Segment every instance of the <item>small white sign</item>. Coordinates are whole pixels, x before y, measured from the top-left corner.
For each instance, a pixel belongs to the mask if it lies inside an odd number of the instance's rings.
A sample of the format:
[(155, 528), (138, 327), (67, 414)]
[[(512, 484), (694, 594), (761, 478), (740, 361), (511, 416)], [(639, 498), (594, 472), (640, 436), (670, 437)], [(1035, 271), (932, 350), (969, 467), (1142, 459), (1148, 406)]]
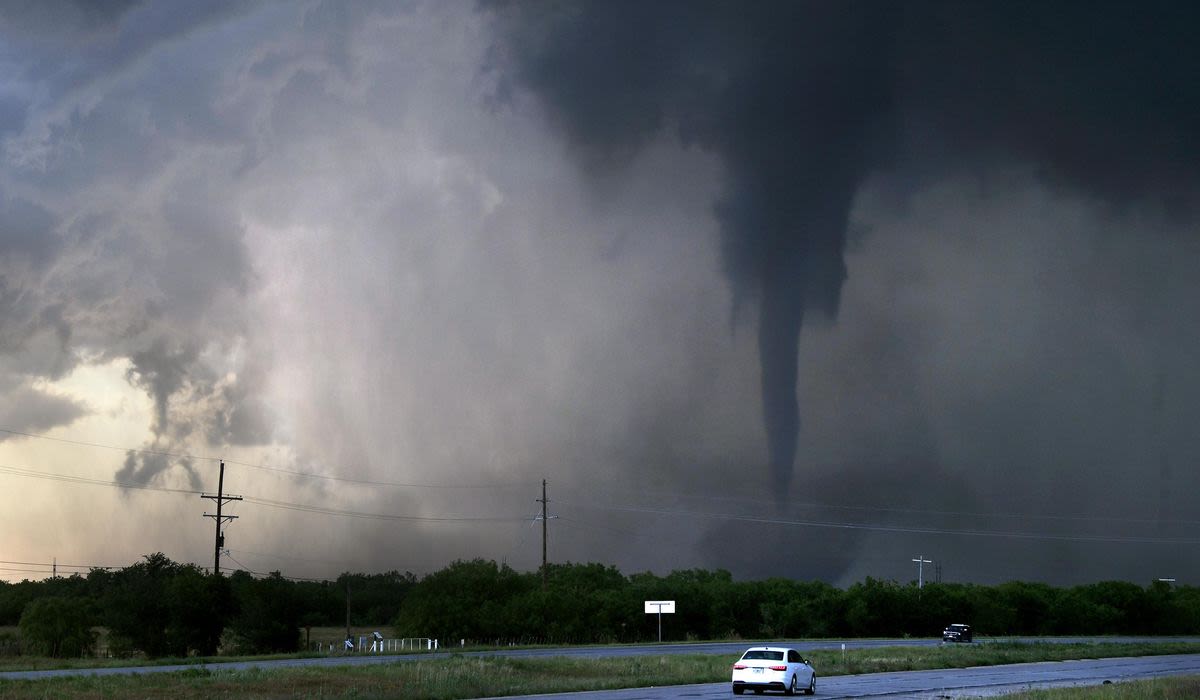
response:
[(649, 614), (660, 613), (664, 614), (669, 613), (675, 613), (675, 603), (674, 599), (669, 601), (645, 601), (645, 613)]

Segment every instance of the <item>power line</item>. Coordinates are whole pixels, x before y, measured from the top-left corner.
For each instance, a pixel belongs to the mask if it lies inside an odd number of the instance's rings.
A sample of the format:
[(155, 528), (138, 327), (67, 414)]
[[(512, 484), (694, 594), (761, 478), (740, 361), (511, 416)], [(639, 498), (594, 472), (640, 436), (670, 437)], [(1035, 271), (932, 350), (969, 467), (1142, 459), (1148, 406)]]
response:
[[(332, 481), (367, 486), (382, 486), (399, 488), (448, 489), (471, 489), (526, 488), (533, 483), (518, 483), (437, 484), (388, 481), (343, 477), (300, 471), (229, 459), (223, 459), (225, 463), (302, 478)], [(197, 455), (181, 452), (117, 446), (93, 442), (70, 439), (0, 428), (1, 433), (74, 445), (119, 451), (123, 452), (201, 461), (222, 461), (222, 458)]]
[(280, 578), (293, 581), (321, 582), (322, 583), (337, 583), (333, 579), (322, 578), (304, 577), (285, 575), (279, 572), (264, 573), (252, 570), (233, 557), (227, 550), (225, 556), (242, 568), (237, 570), (248, 574), (262, 578), (270, 578), (273, 574), (278, 574)]
[[(57, 563), (58, 568), (81, 569), (89, 570), (94, 569), (110, 570), (122, 567), (94, 565), (84, 565)], [(53, 563), (34, 562), (16, 561), (0, 560), (0, 564), (18, 565), (25, 566), (35, 566), (54, 567)]]
[(200, 495), (203, 491), (196, 490), (157, 486), (113, 480), (104, 480), (72, 475), (68, 475), (37, 471), (23, 468), (0, 465), (0, 472), (23, 477), (47, 479), (70, 483), (78, 483), (132, 489), (191, 495)]
[(474, 517), (419, 516), (371, 513), (336, 509), (320, 506), (285, 502), (246, 496), (243, 501), (274, 508), (329, 515), (369, 519), (396, 521), (429, 522), (451, 522), (455, 523), (482, 522), (524, 522), (526, 517), (496, 516)]
[[(482, 517), (452, 517), (412, 516), (351, 511), (311, 505), (244, 496), (243, 501), (273, 508), (321, 514), (370, 519), (422, 522), (502, 522), (525, 521), (525, 517), (498, 516)], [(94, 479), (69, 475), (56, 474), (0, 465), (0, 473), (7, 473), (23, 477), (49, 479), (71, 483), (77, 483), (190, 495), (205, 495), (204, 491), (145, 485), (118, 481)]]
[(19, 573), (28, 573), (51, 574), (51, 569), (28, 569), (22, 568), (0, 567), (0, 571)]
[[(0, 560), (0, 564), (7, 564), (16, 566), (0, 566), (0, 571), (48, 574), (53, 574), (55, 566), (59, 568), (85, 569), (87, 571), (74, 571), (68, 572), (71, 576), (82, 575), (95, 570), (110, 571), (116, 571), (140, 564), (141, 560), (125, 566), (99, 565), (91, 564), (86, 565), (78, 564), (68, 564), (48, 562), (32, 562)], [(191, 566), (202, 569), (196, 562), (175, 562), (184, 566)], [(17, 567), (39, 567), (37, 568), (15, 568)]]
[(235, 549), (225, 548), (226, 553), (234, 552), (255, 557), (262, 557), (284, 561), (291, 561), (307, 563), (342, 565), (348, 565), (348, 562), (337, 560), (329, 560), (299, 557), (295, 557), (272, 554), (240, 549)]
[[(791, 520), (747, 515), (586, 503), (578, 503), (579, 507), (611, 511), (740, 521), (774, 525), (830, 528), (899, 533), (953, 535), (1060, 541), (1159, 544), (1199, 544), (1198, 539), (1124, 536), (1059, 535), (1033, 532), (960, 529), (804, 520)], [(279, 509), (355, 518), (396, 521), (461, 523), (480, 522), (523, 522), (527, 518), (505, 516), (475, 517), (414, 516), (361, 512), (245, 496), (246, 502)], [(203, 495), (202, 491), (132, 483), (42, 472), (0, 464), (0, 472), (25, 477), (49, 479), (65, 482), (191, 495)]]
[(785, 526), (827, 528), (911, 534), (923, 534), (1079, 542), (1190, 545), (1200, 544), (1200, 539), (1127, 536), (1061, 535), (1034, 532), (958, 529), (837, 522), (809, 520), (795, 520), (738, 514), (689, 511), (670, 509), (623, 506), (609, 506), (582, 503), (573, 505), (593, 509), (656, 515), (693, 517)]
[[(1200, 520), (1162, 520), (1158, 518), (1135, 518), (1111, 516), (1065, 515), (1046, 515), (1027, 513), (989, 513), (985, 512), (867, 506), (835, 504), (808, 501), (810, 502), (788, 502), (796, 507), (854, 511), (981, 518), (999, 518), (1025, 520), (1031, 519), (1074, 522), (1104, 522), (1138, 524), (1154, 524), (1167, 523), (1183, 525), (1200, 525)], [(727, 502), (760, 505), (764, 500), (762, 496), (726, 496), (707, 494), (694, 494), (646, 491), (634, 492), (606, 489), (601, 489), (610, 494), (643, 496), (656, 494), (684, 500), (697, 500), (713, 502)], [(585, 491), (567, 486), (565, 490), (579, 494), (593, 495), (594, 489), (589, 488)]]

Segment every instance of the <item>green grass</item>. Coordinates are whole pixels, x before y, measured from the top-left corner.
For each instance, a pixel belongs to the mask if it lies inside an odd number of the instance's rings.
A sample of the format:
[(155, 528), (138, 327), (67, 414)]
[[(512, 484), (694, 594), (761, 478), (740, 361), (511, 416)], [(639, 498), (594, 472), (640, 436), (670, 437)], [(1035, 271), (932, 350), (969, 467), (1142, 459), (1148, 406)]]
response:
[(987, 644), (951, 645), (933, 647), (886, 647), (867, 649), (849, 649), (844, 662), (840, 650), (817, 650), (806, 653), (821, 676), (947, 668), (960, 668), (1046, 661), (1055, 661), (1126, 656), (1145, 656), (1200, 653), (1200, 643), (1129, 643), (1071, 644), (1007, 642), (995, 642)]
[[(228, 655), (209, 657), (162, 657), (151, 659), (139, 656), (116, 658), (94, 657), (72, 658), (54, 658), (30, 656), (0, 656), (0, 672), (9, 671), (102, 668), (110, 668), (134, 666), (161, 666), (263, 660), (326, 657), (329, 653), (303, 652), (253, 656)], [(345, 627), (312, 627), (310, 642), (335, 642), (340, 645), (345, 636)], [(380, 627), (351, 627), (351, 633), (354, 637), (367, 636)], [(15, 627), (0, 627), (0, 636), (6, 632), (16, 637), (19, 629)], [(96, 628), (103, 646), (107, 636), (105, 628)], [(305, 632), (300, 630), (301, 645), (304, 646)]]
[(1097, 686), (1027, 691), (1006, 696), (1007, 700), (1190, 700), (1200, 697), (1200, 676), (1184, 676), (1138, 681), (1124, 682)]
[[(707, 655), (695, 654), (588, 659), (570, 658), (517, 658), (494, 656), (464, 656), (380, 665), (222, 671), (198, 668), (181, 672), (26, 681), (0, 681), (0, 698), (80, 699), (137, 697), (188, 700), (195, 698), (411, 698), (415, 700), (457, 700), (465, 698), (728, 681), (734, 655)], [(1046, 644), (999, 643), (938, 647), (889, 647), (849, 650), (843, 663), (841, 651), (815, 651), (809, 655), (820, 676), (1002, 664), (1035, 661), (1183, 653), (1200, 653), (1200, 644)]]

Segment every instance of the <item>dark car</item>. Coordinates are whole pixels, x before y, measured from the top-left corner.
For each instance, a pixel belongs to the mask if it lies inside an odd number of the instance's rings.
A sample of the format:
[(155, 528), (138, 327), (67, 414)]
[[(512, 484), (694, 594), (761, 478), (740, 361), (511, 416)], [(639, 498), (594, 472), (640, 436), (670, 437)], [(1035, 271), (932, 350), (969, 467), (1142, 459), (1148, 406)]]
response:
[(942, 638), (943, 642), (966, 642), (968, 643), (973, 641), (973, 635), (970, 626), (965, 624), (952, 624), (944, 629)]

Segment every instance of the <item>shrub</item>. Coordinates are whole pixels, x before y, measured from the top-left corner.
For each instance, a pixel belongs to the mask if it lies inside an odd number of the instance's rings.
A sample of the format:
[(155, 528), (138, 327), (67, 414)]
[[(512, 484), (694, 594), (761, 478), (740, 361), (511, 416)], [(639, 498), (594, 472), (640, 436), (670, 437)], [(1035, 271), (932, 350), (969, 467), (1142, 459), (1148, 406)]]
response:
[(19, 623), (23, 646), (26, 653), (54, 657), (80, 656), (91, 653), (96, 641), (96, 633), (92, 631), (92, 615), (85, 600), (48, 597), (32, 601), (26, 606)]

